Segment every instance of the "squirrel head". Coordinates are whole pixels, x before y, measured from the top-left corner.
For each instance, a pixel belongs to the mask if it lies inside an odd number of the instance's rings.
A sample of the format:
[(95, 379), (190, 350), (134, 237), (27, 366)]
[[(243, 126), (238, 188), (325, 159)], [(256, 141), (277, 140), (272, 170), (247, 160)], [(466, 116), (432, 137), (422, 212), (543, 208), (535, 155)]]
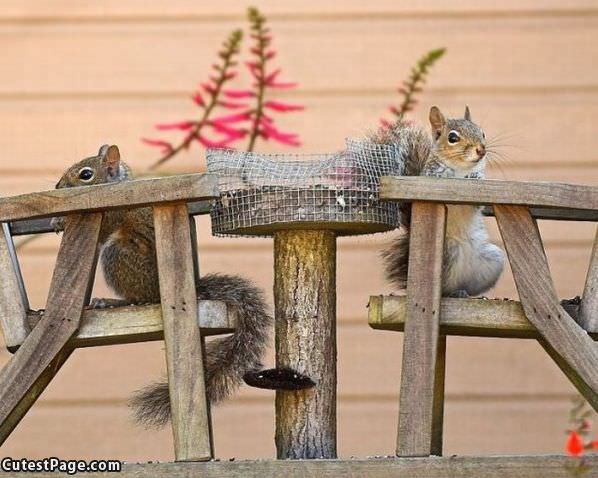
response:
[(96, 156), (89, 157), (82, 160), (68, 168), (56, 185), (56, 188), (63, 188), (106, 183), (121, 181), (129, 177), (129, 169), (120, 159), (119, 148), (115, 145), (103, 145)]
[(442, 162), (460, 170), (470, 170), (480, 165), (486, 159), (486, 146), (485, 135), (482, 129), (472, 121), (469, 108), (466, 106), (464, 117), (456, 119), (446, 119), (437, 106), (432, 106), (429, 117), (432, 130), (433, 144), (433, 151)]

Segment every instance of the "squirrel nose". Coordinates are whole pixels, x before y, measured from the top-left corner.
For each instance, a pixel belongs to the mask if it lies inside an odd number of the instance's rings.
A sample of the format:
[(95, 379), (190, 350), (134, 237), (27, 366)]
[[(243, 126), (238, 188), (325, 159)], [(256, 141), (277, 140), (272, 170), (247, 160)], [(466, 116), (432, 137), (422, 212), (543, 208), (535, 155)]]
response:
[(476, 148), (476, 152), (479, 158), (481, 158), (486, 154), (486, 150), (485, 146), (481, 145)]

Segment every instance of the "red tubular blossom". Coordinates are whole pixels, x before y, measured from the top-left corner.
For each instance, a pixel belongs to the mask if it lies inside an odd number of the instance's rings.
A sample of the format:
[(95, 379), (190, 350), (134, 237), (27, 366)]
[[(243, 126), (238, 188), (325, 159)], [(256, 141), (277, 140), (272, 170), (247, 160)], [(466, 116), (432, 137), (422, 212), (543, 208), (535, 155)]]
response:
[(182, 131), (191, 129), (196, 123), (192, 121), (180, 121), (182, 122), (171, 123), (155, 124), (155, 128), (159, 130), (182, 130)]
[(201, 83), (200, 84), (201, 88), (207, 93), (211, 95), (214, 95), (216, 92), (216, 86), (208, 82), (203, 82)]
[(248, 120), (251, 118), (251, 112), (246, 112), (223, 116), (215, 118), (210, 122), (214, 123), (236, 123)]
[(193, 102), (198, 106), (203, 107), (205, 106), (205, 102), (201, 94), (197, 91), (198, 92), (194, 92), (191, 98), (192, 98)]
[(148, 145), (155, 147), (159, 147), (160, 148), (162, 152), (170, 152), (174, 149), (173, 148), (172, 144), (166, 141), (162, 140), (152, 139), (146, 138), (142, 138), (142, 142), (143, 142)]
[(197, 141), (207, 148), (215, 148), (215, 149), (228, 147), (233, 140), (233, 139), (228, 138), (224, 140), (218, 141), (214, 141), (207, 138), (201, 135), (196, 136)]
[(253, 91), (249, 90), (242, 90), (226, 89), (228, 90), (224, 90), (224, 95), (230, 98), (238, 99), (241, 98), (245, 98), (254, 97), (255, 93)]
[(576, 431), (572, 431), (569, 435), (566, 445), (566, 450), (569, 455), (574, 456), (580, 456), (583, 452), (585, 447), (582, 439), (580, 435)]
[(301, 144), (298, 139), (298, 135), (294, 133), (288, 133), (282, 132), (277, 129), (266, 122), (263, 122), (260, 124), (261, 128), (261, 132), (264, 138), (268, 139), (272, 139), (282, 144), (293, 146), (300, 146)]
[(264, 107), (280, 112), (285, 112), (300, 111), (304, 109), (304, 105), (299, 105), (289, 104), (281, 102), (269, 100), (264, 103)]
[(231, 109), (236, 109), (247, 108), (249, 105), (246, 103), (240, 103), (224, 101), (220, 101), (216, 104), (224, 108)]
[(246, 136), (247, 132), (244, 128), (237, 128), (231, 127), (223, 123), (211, 121), (208, 124), (215, 130), (221, 133), (225, 134), (231, 138), (240, 139)]

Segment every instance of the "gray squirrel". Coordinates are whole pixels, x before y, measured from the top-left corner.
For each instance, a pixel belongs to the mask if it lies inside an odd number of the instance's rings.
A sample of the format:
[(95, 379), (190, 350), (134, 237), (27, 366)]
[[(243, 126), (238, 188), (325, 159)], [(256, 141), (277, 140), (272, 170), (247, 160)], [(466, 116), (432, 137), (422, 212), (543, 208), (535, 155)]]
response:
[[(405, 175), (480, 179), (484, 178), (487, 155), (485, 135), (481, 128), (472, 121), (470, 111), (466, 106), (464, 118), (446, 119), (437, 106), (430, 109), (431, 137), (422, 127), (401, 121), (389, 128), (383, 128), (371, 138), (374, 142), (396, 145), (405, 165)], [(442, 275), (442, 296), (463, 297), (480, 295), (495, 285), (504, 267), (505, 255), (502, 249), (489, 241), (480, 206), (448, 205)], [(407, 232), (397, 238), (383, 254), (387, 279), (400, 288), (404, 288), (407, 280), (410, 210), (403, 206), (403, 223)]]
[[(206, 343), (204, 367), (207, 395), (210, 404), (215, 404), (226, 398), (244, 381), (250, 385), (261, 388), (293, 390), (312, 387), (314, 383), (308, 378), (290, 369), (280, 369), (260, 370), (260, 361), (268, 342), (268, 331), (272, 324), (272, 319), (267, 310), (262, 291), (244, 278), (219, 274), (209, 274), (200, 278), (196, 284), (197, 298), (223, 301), (237, 306), (239, 311), (235, 333)], [(91, 306), (100, 307), (133, 303), (158, 303), (160, 298), (153, 218), (151, 206), (126, 210), (113, 210), (104, 213), (99, 239), (101, 247), (101, 262), (108, 285), (125, 300), (103, 299), (94, 299)], [(121, 160), (117, 146), (103, 145), (96, 156), (86, 158), (69, 167), (58, 182), (56, 188), (72, 187), (126, 181), (132, 179), (131, 169)], [(166, 424), (170, 417), (170, 404), (168, 382), (162, 381), (149, 385), (135, 394), (130, 401), (137, 422), (146, 426), (157, 428)], [(62, 219), (58, 218), (53, 224), (57, 230), (61, 228)]]

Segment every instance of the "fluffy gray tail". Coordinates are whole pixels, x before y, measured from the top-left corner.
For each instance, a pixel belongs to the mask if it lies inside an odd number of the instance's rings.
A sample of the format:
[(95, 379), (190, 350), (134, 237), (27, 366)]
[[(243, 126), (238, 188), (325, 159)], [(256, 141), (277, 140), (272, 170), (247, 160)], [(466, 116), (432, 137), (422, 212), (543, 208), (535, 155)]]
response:
[[(260, 361), (268, 341), (268, 331), (272, 323), (272, 318), (268, 314), (262, 291), (241, 277), (213, 274), (201, 278), (197, 286), (198, 299), (223, 301), (240, 308), (235, 334), (206, 343), (204, 364), (207, 395), (210, 404), (216, 404), (227, 397), (238, 388), (245, 373), (261, 367)], [(150, 428), (160, 428), (170, 420), (170, 404), (168, 383), (164, 381), (151, 384), (135, 393), (129, 402), (136, 422)]]
[(406, 288), (407, 282), (408, 263), (409, 253), (409, 232), (407, 231), (394, 240), (388, 248), (381, 253), (384, 261), (386, 279), (400, 289)]

